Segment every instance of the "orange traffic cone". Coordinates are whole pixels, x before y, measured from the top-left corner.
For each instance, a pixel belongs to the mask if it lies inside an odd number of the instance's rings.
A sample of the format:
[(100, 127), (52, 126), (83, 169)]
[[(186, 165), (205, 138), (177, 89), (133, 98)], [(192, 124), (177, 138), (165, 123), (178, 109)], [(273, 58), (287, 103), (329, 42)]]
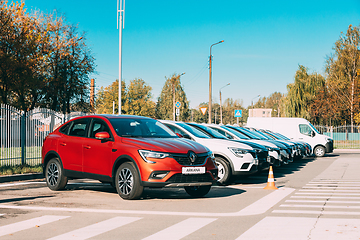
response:
[(273, 171), (272, 166), (270, 166), (268, 177), (268, 180), (267, 185), (264, 189), (274, 190), (278, 189), (275, 185)]

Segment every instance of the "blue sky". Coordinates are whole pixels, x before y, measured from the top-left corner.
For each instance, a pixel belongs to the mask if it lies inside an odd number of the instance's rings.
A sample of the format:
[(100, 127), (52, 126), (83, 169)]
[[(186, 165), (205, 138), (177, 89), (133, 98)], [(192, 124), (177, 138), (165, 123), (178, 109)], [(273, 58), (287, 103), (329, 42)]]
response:
[[(231, 0), (216, 1), (210, 0), (127, 0), (125, 10), (125, 26), (123, 30), (122, 55), (122, 78), (128, 84), (132, 79), (141, 78), (152, 87), (153, 100), (156, 101), (165, 82), (165, 77), (186, 72), (180, 79), (192, 108), (196, 108), (200, 103), (209, 101), (209, 78), (208, 59), (211, 45), (221, 40), (225, 42), (212, 47), (213, 62), (212, 87), (213, 102), (219, 102), (219, 89), (229, 83), (230, 85), (222, 89), (222, 99), (231, 98), (243, 101), (243, 106), (248, 107), (256, 96), (267, 97), (275, 91), (286, 93), (286, 86), (294, 81), (294, 76), (299, 64), (303, 65), (313, 71), (323, 74), (326, 57), (332, 53), (334, 44), (339, 38), (341, 32), (345, 32), (350, 24), (360, 26), (360, 0), (326, 1), (253, 1)], [(108, 86), (118, 78), (118, 57), (119, 35), (116, 18), (117, 0), (96, 1), (64, 0), (25, 0), (26, 7), (30, 10), (37, 9), (45, 13), (51, 12), (55, 9), (65, 15), (68, 23), (78, 24), (80, 31), (86, 31), (87, 43), (96, 59), (96, 74), (90, 76), (96, 80), (97, 89)]]

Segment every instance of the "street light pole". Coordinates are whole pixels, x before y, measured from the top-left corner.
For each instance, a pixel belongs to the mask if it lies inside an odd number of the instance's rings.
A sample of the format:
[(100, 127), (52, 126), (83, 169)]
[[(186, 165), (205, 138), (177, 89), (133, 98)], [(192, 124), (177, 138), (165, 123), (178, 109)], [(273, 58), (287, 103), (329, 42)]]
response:
[(210, 48), (209, 66), (209, 120), (209, 124), (211, 124), (212, 112), (212, 57), (211, 52), (212, 46), (219, 44), (225, 41), (223, 40), (221, 41), (220, 41), (211, 45)]
[(117, 5), (117, 27), (119, 30), (119, 94), (118, 92), (119, 97), (119, 101), (118, 108), (119, 106), (118, 114), (121, 115), (121, 92), (122, 86), (121, 88), (122, 70), (122, 30), (124, 27), (124, 23), (123, 19), (125, 15), (125, 0), (118, 0)]
[(229, 83), (219, 89), (220, 101), (220, 124), (223, 124), (222, 117), (222, 104), (221, 93), (221, 89), (231, 84)]
[(186, 73), (185, 72), (181, 73), (181, 74), (177, 76), (172, 78), (172, 86), (173, 90), (172, 88), (173, 94), (173, 121), (176, 121), (176, 117), (175, 110), (176, 112), (175, 101), (175, 84), (176, 80), (180, 78), (180, 76), (184, 75)]

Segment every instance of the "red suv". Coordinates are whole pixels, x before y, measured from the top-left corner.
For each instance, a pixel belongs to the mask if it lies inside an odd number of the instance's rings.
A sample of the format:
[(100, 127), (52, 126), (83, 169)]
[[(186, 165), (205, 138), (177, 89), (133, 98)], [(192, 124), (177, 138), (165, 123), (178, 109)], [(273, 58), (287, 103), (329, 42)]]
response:
[(65, 123), (45, 138), (42, 150), (42, 161), (44, 174), (46, 178), (47, 186), (52, 190), (59, 190), (65, 188), (68, 179), (83, 178), (95, 179), (115, 186), (119, 195), (124, 199), (137, 199), (141, 197), (144, 187), (184, 187), (187, 193), (195, 197), (200, 197), (206, 195), (217, 178), (217, 170), (212, 152), (204, 146), (190, 140), (180, 138), (167, 127), (158, 121), (147, 117), (124, 115), (92, 115), (73, 119)]

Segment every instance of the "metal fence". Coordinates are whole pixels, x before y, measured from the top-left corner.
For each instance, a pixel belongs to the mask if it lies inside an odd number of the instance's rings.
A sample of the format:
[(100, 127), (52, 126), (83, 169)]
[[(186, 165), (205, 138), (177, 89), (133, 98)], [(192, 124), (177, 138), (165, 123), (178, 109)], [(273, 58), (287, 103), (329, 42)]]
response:
[(36, 165), (41, 163), (41, 149), (44, 138), (59, 126), (66, 121), (77, 116), (87, 115), (86, 113), (76, 112), (64, 115), (48, 109), (38, 108), (25, 112), (19, 110), (9, 105), (1, 104), (0, 111), (0, 166), (11, 166), (23, 164)]
[(330, 137), (334, 140), (334, 148), (341, 149), (360, 149), (360, 126), (355, 126), (347, 125), (345, 126), (331, 127), (321, 126), (316, 126), (317, 130), (321, 133), (326, 135)]

